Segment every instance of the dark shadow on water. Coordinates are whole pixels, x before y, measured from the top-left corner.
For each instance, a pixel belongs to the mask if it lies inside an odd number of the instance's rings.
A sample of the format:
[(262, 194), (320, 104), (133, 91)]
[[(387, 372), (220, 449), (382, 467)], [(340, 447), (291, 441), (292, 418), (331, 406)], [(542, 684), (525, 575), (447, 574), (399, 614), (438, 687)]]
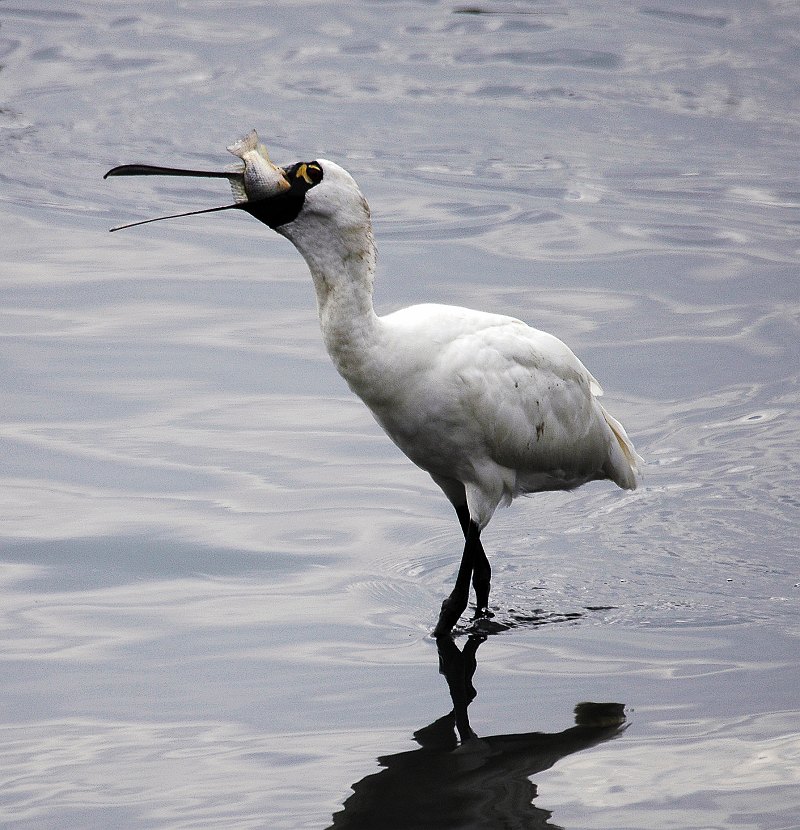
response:
[(477, 613), (468, 621), (459, 623), (453, 630), (454, 635), (467, 635), (486, 636), (520, 628), (538, 628), (546, 625), (559, 624), (574, 624), (584, 619), (590, 614), (615, 610), (615, 606), (585, 606), (582, 610), (568, 612), (550, 611), (540, 608), (523, 609), (510, 607), (502, 610), (498, 607), (494, 607), (491, 613), (481, 615)]
[(574, 710), (575, 725), (558, 733), (534, 732), (478, 737), (469, 725), (468, 708), (477, 695), (472, 681), (476, 669), (478, 648), (486, 639), (484, 634), (472, 633), (461, 650), (450, 635), (437, 640), (440, 673), (445, 677), (453, 707), (450, 712), (413, 734), (420, 748), (377, 758), (382, 770), (359, 780), (330, 827), (369, 830), (497, 830), (501, 828), (533, 830), (560, 827), (550, 821), (552, 812), (533, 805), (538, 790), (528, 777), (551, 767), (564, 757), (619, 736), (625, 729), (624, 703), (578, 703)]

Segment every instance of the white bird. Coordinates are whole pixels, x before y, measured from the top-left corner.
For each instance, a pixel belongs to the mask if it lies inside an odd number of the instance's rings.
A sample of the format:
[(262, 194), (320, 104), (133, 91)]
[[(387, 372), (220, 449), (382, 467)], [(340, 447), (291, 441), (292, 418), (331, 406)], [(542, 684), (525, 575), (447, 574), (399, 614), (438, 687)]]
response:
[[(313, 280), (323, 340), (336, 368), (392, 440), (417, 465), (428, 472), (454, 506), (466, 540), (454, 588), (443, 602), (434, 636), (447, 635), (468, 606), (470, 578), (476, 594), (476, 618), (489, 616), (490, 565), (479, 537), (497, 508), (518, 496), (549, 490), (570, 490), (592, 480), (609, 479), (625, 490), (636, 488), (639, 457), (621, 424), (599, 404), (600, 386), (572, 351), (559, 339), (511, 317), (442, 304), (419, 304), (379, 317), (372, 306), (376, 253), (368, 204), (351, 175), (333, 161), (319, 159), (282, 168), (289, 187), (265, 198), (252, 198), (229, 205), (176, 215), (183, 216), (237, 208), (249, 213), (291, 241), (307, 262)], [(246, 188), (245, 171), (203, 171), (125, 164), (108, 172), (105, 176), (154, 174), (229, 178), (239, 199)]]

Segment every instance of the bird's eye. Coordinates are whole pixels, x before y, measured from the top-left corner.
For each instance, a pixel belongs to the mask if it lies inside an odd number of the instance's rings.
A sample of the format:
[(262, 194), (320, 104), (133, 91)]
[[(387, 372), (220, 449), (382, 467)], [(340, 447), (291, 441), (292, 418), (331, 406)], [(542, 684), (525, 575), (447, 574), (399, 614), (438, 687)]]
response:
[(297, 166), (294, 174), (296, 179), (302, 179), (307, 185), (310, 188), (322, 181), (323, 175), (323, 170), (318, 162), (314, 161), (306, 163), (302, 163)]

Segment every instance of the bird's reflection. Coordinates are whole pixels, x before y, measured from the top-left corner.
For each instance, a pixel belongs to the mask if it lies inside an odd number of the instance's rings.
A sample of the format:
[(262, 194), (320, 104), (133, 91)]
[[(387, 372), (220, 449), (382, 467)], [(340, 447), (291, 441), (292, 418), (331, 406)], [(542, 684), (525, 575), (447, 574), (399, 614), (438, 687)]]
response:
[(561, 758), (618, 736), (626, 729), (623, 703), (579, 703), (575, 708), (575, 725), (558, 733), (535, 732), (477, 737), (469, 724), (468, 707), (477, 694), (472, 682), (477, 665), (476, 652), (486, 638), (481, 634), (471, 634), (461, 650), (451, 636), (437, 638), (440, 673), (445, 677), (454, 707), (449, 713), (413, 734), (420, 748), (378, 758), (382, 769), (353, 784), (353, 794), (346, 800), (341, 811), (334, 814), (331, 828), (358, 828), (362, 830), (477, 830), (557, 828), (550, 820), (551, 813), (532, 804), (538, 790), (528, 777), (551, 767)]

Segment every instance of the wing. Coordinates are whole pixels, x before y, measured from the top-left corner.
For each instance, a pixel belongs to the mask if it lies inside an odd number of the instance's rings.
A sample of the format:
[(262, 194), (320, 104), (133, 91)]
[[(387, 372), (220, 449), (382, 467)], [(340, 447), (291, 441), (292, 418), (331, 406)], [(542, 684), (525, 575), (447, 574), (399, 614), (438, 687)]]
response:
[(621, 426), (607, 415), (597, 399), (601, 387), (570, 349), (557, 338), (512, 318), (448, 306), (427, 305), (412, 307), (384, 318), (390, 340), (386, 352), (396, 356), (393, 365), (385, 367), (382, 387), (386, 393), (383, 402), (365, 400), (389, 435), (415, 463), (442, 479), (451, 476), (461, 481), (495, 478), (493, 489), (502, 488), (501, 500), (542, 489), (567, 489), (597, 478), (611, 478), (623, 487), (635, 486), (634, 468), (636, 455)]
[(485, 452), (496, 463), (516, 470), (523, 476), (541, 474), (567, 478), (581, 477), (602, 465), (605, 423), (599, 415), (595, 400), (600, 387), (583, 365), (564, 343), (551, 335), (529, 327), (519, 321), (511, 321), (482, 329), (454, 341), (441, 357), (459, 386), (461, 407), (478, 426), (485, 441)]

